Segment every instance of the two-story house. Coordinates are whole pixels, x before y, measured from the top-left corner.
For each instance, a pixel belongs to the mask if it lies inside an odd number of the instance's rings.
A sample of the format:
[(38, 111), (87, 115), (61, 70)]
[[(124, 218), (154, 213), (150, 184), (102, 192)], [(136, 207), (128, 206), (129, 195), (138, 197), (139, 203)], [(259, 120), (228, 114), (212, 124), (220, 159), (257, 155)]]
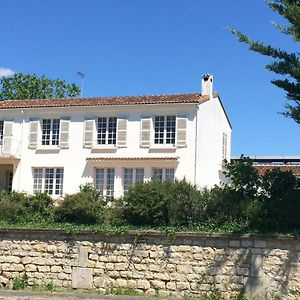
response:
[(1, 142), (0, 161), (0, 184), (2, 188), (30, 193), (44, 191), (57, 198), (66, 193), (76, 193), (79, 189), (79, 185), (88, 182), (92, 183), (106, 195), (120, 196), (135, 182), (153, 179), (160, 180), (186, 179), (200, 187), (210, 187), (222, 181), (222, 161), (230, 158), (231, 127), (218, 94), (213, 92), (213, 77), (205, 74), (202, 79), (202, 92), (187, 94), (135, 96), (52, 99), (26, 100), (10, 100), (0, 102), (0, 138)]

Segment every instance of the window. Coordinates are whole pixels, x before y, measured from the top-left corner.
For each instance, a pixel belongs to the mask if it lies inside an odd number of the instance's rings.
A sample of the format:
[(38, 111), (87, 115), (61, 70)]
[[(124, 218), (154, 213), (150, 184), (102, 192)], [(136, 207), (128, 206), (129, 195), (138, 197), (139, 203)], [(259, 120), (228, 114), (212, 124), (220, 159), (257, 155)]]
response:
[(168, 168), (164, 169), (160, 168), (154, 168), (153, 171), (153, 179), (161, 182), (164, 181), (173, 181), (175, 177), (175, 175), (174, 177), (175, 172), (174, 168)]
[(100, 190), (102, 195), (105, 196), (113, 196), (114, 194), (114, 185), (115, 169), (113, 168), (109, 168), (105, 169), (103, 168), (97, 168), (96, 171), (96, 176), (95, 185), (96, 189)]
[(117, 120), (117, 118), (115, 117), (100, 117), (98, 118), (97, 127), (97, 143), (101, 145), (109, 144), (110, 145), (115, 145), (116, 143)]
[(156, 144), (175, 144), (176, 126), (176, 116), (156, 116), (154, 122), (154, 127), (155, 131), (154, 142)]
[(2, 120), (0, 120), (0, 141), (1, 143), (3, 139), (4, 125), (4, 121)]
[(133, 185), (138, 182), (143, 182), (144, 180), (144, 168), (124, 168), (124, 191), (128, 191), (129, 186)]
[(36, 192), (45, 192), (50, 195), (60, 195), (60, 197), (63, 193), (63, 168), (35, 168), (33, 171), (33, 177), (34, 181), (33, 186), (33, 191)]
[(225, 133), (223, 133), (222, 148), (222, 160), (225, 160), (227, 157), (227, 134)]
[(43, 119), (42, 122), (42, 145), (59, 145), (59, 139), (60, 123), (60, 119)]

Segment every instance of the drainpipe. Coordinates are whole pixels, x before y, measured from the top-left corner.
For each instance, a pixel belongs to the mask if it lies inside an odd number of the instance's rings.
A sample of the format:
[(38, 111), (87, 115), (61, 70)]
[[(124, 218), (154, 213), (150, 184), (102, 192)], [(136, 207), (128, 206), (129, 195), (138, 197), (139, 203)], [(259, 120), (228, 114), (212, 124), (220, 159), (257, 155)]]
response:
[(194, 185), (196, 185), (197, 175), (197, 159), (198, 143), (198, 139), (197, 141), (198, 135), (198, 105), (196, 105), (196, 122), (195, 139), (195, 146), (194, 163)]

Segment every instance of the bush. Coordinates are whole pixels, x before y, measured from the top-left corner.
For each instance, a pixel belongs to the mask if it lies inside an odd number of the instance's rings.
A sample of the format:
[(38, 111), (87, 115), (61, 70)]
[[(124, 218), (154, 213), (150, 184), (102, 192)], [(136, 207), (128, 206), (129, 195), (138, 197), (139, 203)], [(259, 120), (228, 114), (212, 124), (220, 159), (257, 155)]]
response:
[(66, 195), (60, 205), (55, 210), (56, 220), (60, 222), (70, 222), (84, 224), (89, 224), (104, 223), (104, 201), (100, 197), (100, 193), (90, 185), (86, 185), (81, 187), (81, 191), (78, 193), (70, 195)]

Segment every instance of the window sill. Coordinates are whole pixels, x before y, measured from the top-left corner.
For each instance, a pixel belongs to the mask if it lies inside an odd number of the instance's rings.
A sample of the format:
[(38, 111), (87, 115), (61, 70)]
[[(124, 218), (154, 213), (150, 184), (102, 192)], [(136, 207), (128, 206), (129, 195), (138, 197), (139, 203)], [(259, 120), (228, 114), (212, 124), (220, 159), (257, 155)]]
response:
[(44, 151), (51, 150), (60, 150), (60, 146), (56, 145), (39, 145), (36, 149), (36, 150), (41, 151), (46, 150)]
[(94, 150), (99, 150), (103, 149), (112, 150), (117, 149), (116, 145), (111, 145), (106, 144), (102, 145), (93, 145), (91, 149)]
[(152, 144), (151, 146), (150, 144), (150, 149), (166, 149), (173, 150), (177, 148), (175, 145), (171, 144)]

